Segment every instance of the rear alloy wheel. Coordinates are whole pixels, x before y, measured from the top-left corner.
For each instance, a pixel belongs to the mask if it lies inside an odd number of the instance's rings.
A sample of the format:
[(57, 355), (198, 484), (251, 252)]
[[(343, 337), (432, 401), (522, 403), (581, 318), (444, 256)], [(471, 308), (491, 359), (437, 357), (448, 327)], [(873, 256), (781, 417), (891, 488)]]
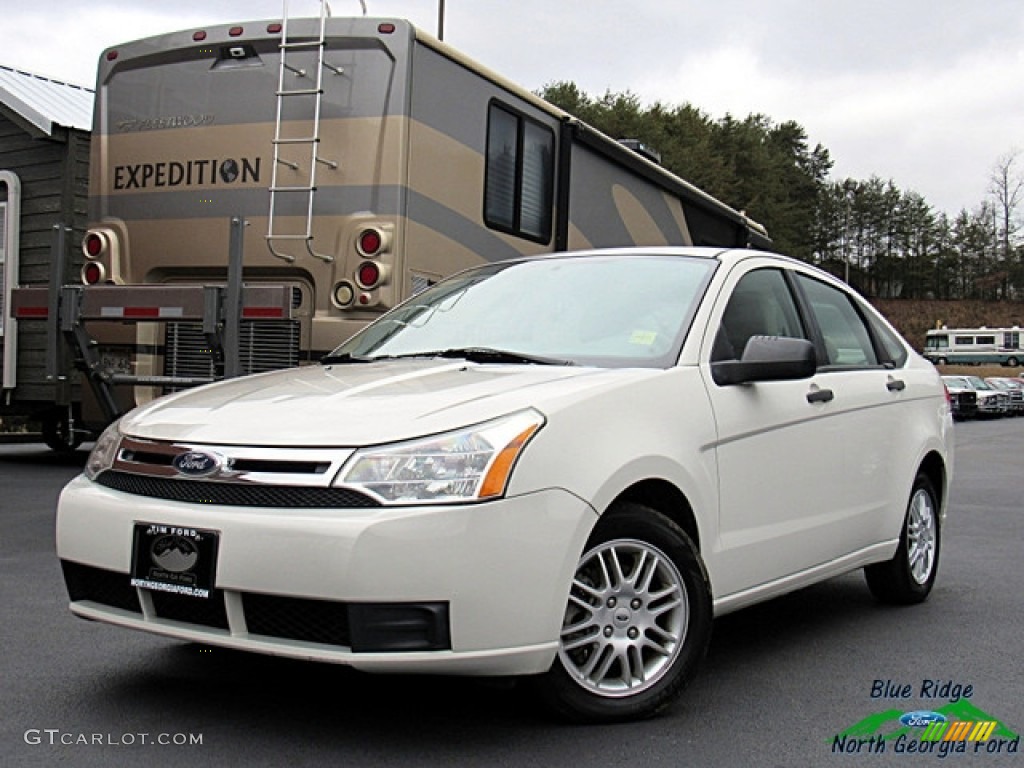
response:
[(937, 574), (940, 550), (939, 502), (931, 482), (924, 474), (919, 474), (915, 481), (908, 506), (897, 552), (891, 561), (865, 567), (865, 575), (870, 590), (875, 597), (883, 602), (896, 604), (910, 604), (923, 602), (932, 590)]
[(706, 652), (711, 630), (711, 599), (706, 572), (692, 541), (682, 529), (660, 513), (637, 504), (622, 504), (607, 513), (597, 525), (575, 572), (562, 627), (558, 656), (551, 670), (538, 681), (546, 701), (559, 713), (576, 721), (605, 722), (648, 717), (670, 703), (693, 675)]

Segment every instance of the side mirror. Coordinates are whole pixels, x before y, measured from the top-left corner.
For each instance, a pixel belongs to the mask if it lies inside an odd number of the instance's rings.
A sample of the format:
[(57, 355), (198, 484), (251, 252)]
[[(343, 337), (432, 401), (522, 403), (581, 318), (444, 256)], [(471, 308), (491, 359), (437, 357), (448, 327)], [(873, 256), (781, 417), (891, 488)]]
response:
[(793, 380), (810, 378), (815, 373), (817, 366), (815, 347), (812, 342), (804, 339), (770, 336), (752, 336), (748, 341), (739, 360), (728, 360), (711, 363), (712, 376), (716, 384), (723, 386), (762, 381)]

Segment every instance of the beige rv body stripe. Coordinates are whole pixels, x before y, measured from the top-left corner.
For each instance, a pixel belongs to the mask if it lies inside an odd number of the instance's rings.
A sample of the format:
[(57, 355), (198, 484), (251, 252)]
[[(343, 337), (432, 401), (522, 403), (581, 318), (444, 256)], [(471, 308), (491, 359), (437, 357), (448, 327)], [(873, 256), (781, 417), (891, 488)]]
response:
[(662, 233), (653, 218), (643, 206), (630, 191), (621, 185), (615, 184), (612, 189), (612, 194), (616, 208), (634, 243), (644, 245), (664, 246), (669, 244), (667, 239)]

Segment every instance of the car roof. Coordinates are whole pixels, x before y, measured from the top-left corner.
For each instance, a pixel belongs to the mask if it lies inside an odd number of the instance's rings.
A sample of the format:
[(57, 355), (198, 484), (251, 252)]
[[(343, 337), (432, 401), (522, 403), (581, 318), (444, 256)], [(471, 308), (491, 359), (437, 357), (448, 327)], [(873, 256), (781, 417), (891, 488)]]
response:
[(712, 246), (624, 246), (619, 247), (588, 249), (539, 254), (512, 259), (509, 261), (522, 261), (593, 257), (671, 256), (714, 260), (727, 264), (733, 264), (751, 258), (761, 258), (773, 260), (783, 264), (804, 268), (821, 275), (826, 278), (842, 283), (838, 278), (813, 265), (779, 253), (745, 248), (718, 247)]

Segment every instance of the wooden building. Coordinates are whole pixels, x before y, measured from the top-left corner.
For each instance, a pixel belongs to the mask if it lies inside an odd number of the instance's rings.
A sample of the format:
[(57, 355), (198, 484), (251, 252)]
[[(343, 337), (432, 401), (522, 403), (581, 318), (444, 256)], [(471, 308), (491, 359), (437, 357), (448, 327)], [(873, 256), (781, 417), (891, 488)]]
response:
[(0, 420), (32, 420), (41, 424), (48, 443), (55, 448), (76, 446), (73, 382), (56, 375), (56, 356), (65, 353), (55, 323), (19, 323), (10, 317), (10, 290), (19, 285), (53, 285), (76, 280), (81, 263), (80, 242), (87, 219), (88, 170), (93, 91), (0, 65), (0, 350), (3, 358)]

